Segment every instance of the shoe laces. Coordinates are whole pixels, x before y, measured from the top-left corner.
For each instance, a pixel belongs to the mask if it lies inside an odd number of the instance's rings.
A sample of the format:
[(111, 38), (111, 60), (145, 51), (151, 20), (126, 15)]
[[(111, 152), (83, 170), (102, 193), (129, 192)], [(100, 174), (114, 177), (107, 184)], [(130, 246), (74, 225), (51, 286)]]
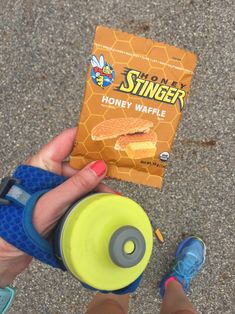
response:
[(199, 269), (199, 262), (197, 256), (191, 253), (187, 253), (184, 257), (183, 259), (177, 261), (176, 265), (173, 268), (175, 272), (187, 282), (196, 275)]

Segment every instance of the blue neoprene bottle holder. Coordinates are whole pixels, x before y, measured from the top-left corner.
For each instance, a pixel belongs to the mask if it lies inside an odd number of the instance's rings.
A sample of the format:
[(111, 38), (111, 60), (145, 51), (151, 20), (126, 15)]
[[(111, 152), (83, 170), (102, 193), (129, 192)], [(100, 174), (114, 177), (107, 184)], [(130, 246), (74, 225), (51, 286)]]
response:
[[(60, 260), (55, 256), (52, 244), (41, 236), (34, 227), (32, 221), (33, 211), (36, 203), (41, 196), (50, 190), (63, 183), (68, 178), (36, 167), (25, 165), (19, 165), (16, 169), (12, 177), (8, 177), (2, 180), (0, 187), (0, 237), (19, 249), (42, 262), (56, 268), (65, 269)], [(122, 294), (134, 292), (138, 286), (141, 279), (141, 275), (137, 280), (127, 287), (113, 292), (117, 294)], [(93, 288), (83, 283), (84, 286), (92, 290)], [(109, 291), (101, 291), (104, 292), (111, 292)]]
[(32, 217), (34, 208), (37, 201), (42, 195), (65, 181), (67, 177), (60, 176), (36, 167), (20, 165), (13, 174), (13, 178), (7, 178), (1, 183), (2, 190), (0, 196), (0, 198), (5, 201), (0, 201), (0, 236), (8, 242), (19, 249), (41, 261), (54, 267), (61, 268), (53, 253), (51, 245), (37, 232), (32, 223)]

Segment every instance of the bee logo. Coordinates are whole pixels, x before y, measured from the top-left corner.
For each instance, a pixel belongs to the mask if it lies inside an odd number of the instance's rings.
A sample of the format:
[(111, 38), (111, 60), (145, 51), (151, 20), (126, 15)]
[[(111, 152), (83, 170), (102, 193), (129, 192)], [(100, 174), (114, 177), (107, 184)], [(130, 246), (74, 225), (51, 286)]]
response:
[(94, 83), (102, 88), (109, 86), (114, 80), (115, 76), (115, 73), (113, 67), (105, 61), (104, 57), (101, 53), (99, 60), (98, 60), (96, 56), (93, 55), (91, 59), (91, 63), (92, 67), (91, 76)]

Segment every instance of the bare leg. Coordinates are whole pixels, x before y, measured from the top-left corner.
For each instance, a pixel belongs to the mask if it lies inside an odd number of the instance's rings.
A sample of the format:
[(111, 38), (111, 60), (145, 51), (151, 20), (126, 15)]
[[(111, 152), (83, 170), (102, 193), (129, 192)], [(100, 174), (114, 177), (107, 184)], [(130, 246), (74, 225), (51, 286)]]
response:
[(184, 291), (180, 283), (175, 280), (168, 283), (167, 287), (166, 287), (162, 305), (161, 309), (160, 314), (194, 314), (198, 313), (196, 311), (189, 301), (189, 300)]
[(88, 308), (86, 314), (127, 314), (128, 312), (129, 299), (129, 295), (125, 295), (105, 294), (97, 293), (94, 298), (88, 306)]

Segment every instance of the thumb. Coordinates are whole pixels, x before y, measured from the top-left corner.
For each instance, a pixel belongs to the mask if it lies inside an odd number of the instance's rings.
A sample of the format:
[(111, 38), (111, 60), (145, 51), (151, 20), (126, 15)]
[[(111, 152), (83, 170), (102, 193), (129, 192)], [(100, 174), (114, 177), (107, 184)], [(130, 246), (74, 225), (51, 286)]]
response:
[(88, 165), (80, 171), (75, 174), (62, 184), (43, 195), (38, 201), (35, 208), (33, 215), (33, 223), (38, 232), (45, 236), (54, 227), (57, 222), (66, 211), (71, 204), (95, 188), (102, 180), (105, 177), (107, 168), (106, 164), (101, 160), (99, 160)]

